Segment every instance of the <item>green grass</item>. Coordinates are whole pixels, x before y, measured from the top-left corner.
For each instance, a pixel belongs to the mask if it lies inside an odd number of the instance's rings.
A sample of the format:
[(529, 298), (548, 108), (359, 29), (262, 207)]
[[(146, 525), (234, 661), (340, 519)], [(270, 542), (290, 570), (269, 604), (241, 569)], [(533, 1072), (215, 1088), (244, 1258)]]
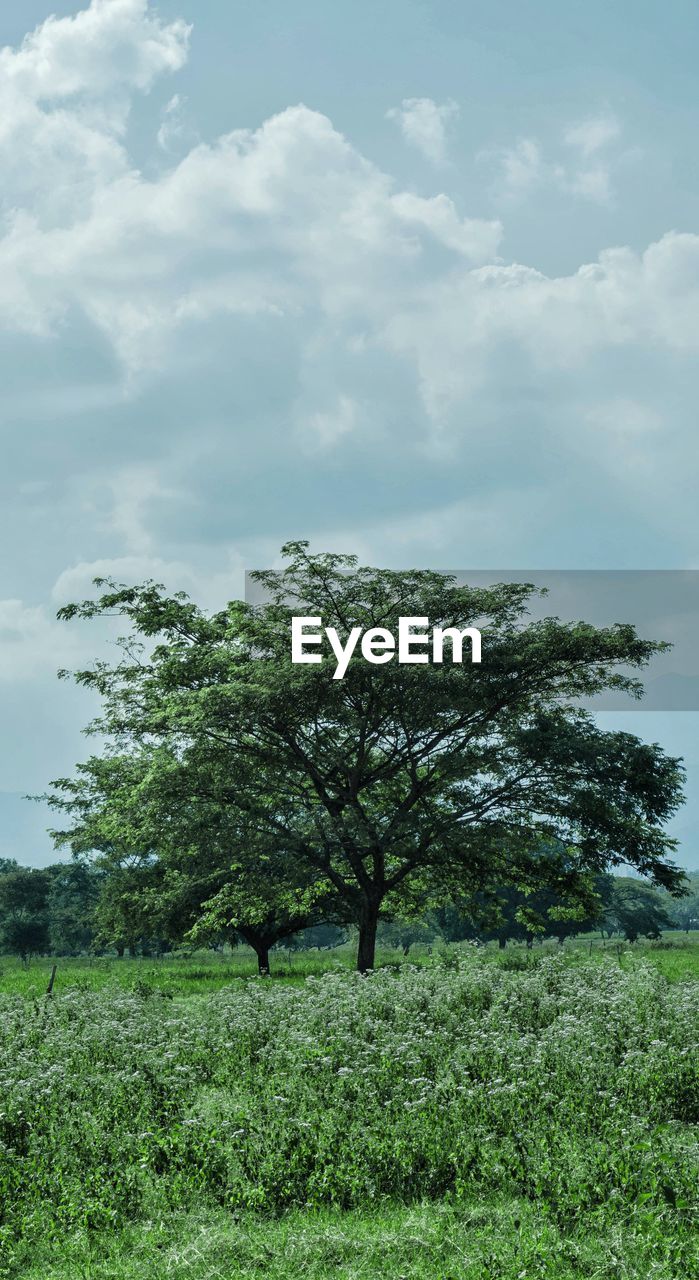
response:
[(37, 1252), (24, 1265), (17, 1254), (12, 1274), (26, 1280), (253, 1280), (413, 1280), (585, 1280), (685, 1280), (699, 1267), (699, 1243), (687, 1232), (678, 1235), (671, 1225), (642, 1215), (614, 1227), (589, 1221), (566, 1233), (527, 1200), (487, 1201), (473, 1207), (429, 1204), (345, 1212), (294, 1213), (273, 1221), (222, 1212), (172, 1217), (115, 1233), (91, 1238), (76, 1232)]
[(364, 979), (349, 971), (351, 953), (276, 955), (279, 980), (248, 979), (253, 960), (242, 952), (132, 960), (60, 961), (55, 995), (44, 996), (48, 965), (2, 962), (0, 1005), (0, 1277), (9, 1280), (127, 1280), (318, 1277), (376, 1280), (524, 1280), (528, 1277), (681, 1280), (699, 1270), (696, 1200), (699, 1170), (698, 944), (678, 936), (659, 945), (603, 946), (595, 938), (533, 949), (453, 947), (402, 966), (387, 952), (382, 969)]
[(636, 944), (632, 947), (627, 944), (622, 951), (622, 965), (632, 966), (640, 959), (648, 959), (671, 983), (687, 979), (699, 980), (699, 940), (695, 932), (692, 940), (688, 940), (683, 934), (667, 935), (658, 943)]
[[(73, 989), (92, 991), (130, 990), (145, 987), (175, 996), (204, 994), (218, 991), (239, 980), (257, 976), (257, 959), (248, 947), (224, 954), (211, 951), (166, 954), (161, 957), (123, 957), (109, 956), (56, 958), (57, 972), (54, 989), (57, 995)], [(287, 982), (303, 982), (309, 975), (319, 975), (331, 969), (351, 970), (354, 966), (354, 951), (349, 945), (329, 952), (280, 950), (272, 953), (273, 975)], [(54, 959), (34, 959), (26, 967), (15, 957), (1, 956), (0, 961), (0, 994), (17, 994), (32, 998), (44, 996)], [(396, 963), (402, 959), (401, 952), (382, 952), (381, 962)]]
[[(73, 989), (89, 991), (131, 990), (147, 987), (176, 997), (217, 992), (242, 978), (257, 976), (257, 963), (253, 951), (244, 946), (226, 954), (210, 951), (168, 953), (161, 957), (57, 957), (56, 994)], [(699, 979), (699, 934), (667, 933), (659, 943), (641, 941), (632, 945), (616, 939), (602, 941), (597, 935), (568, 940), (563, 947), (550, 940), (528, 951), (522, 944), (509, 944), (504, 952), (492, 944), (478, 950), (489, 962), (508, 968), (535, 966), (546, 955), (564, 955), (570, 964), (591, 960), (618, 965), (631, 971), (638, 962), (650, 961), (671, 983), (688, 978)], [(307, 977), (338, 969), (351, 971), (354, 967), (355, 947), (349, 944), (329, 951), (290, 951), (284, 948), (272, 952), (273, 977), (286, 983), (302, 983)], [(24, 967), (16, 957), (0, 956), (0, 994), (16, 994), (37, 999), (45, 994), (53, 959), (34, 960)], [(410, 965), (428, 966), (473, 950), (469, 943), (446, 946), (414, 946), (408, 958)], [(406, 961), (400, 950), (378, 949), (377, 966), (398, 966)]]

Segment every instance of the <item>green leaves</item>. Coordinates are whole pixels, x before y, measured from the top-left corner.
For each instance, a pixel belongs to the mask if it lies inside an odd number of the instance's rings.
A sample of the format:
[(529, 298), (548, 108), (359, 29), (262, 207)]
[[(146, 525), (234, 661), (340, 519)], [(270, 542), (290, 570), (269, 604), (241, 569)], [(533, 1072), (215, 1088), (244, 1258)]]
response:
[[(268, 883), (271, 910), (279, 906), (264, 874), (263, 853), (278, 859), (284, 893), (322, 881), (337, 910), (358, 923), (363, 963), (372, 963), (374, 930), (382, 905), (400, 913), (416, 882), (430, 881), (466, 892), (551, 871), (535, 855), (542, 841), (559, 840), (570, 852), (568, 880), (624, 862), (673, 890), (680, 880), (663, 825), (681, 801), (681, 763), (627, 734), (602, 732), (579, 702), (611, 687), (641, 694), (635, 673), (663, 646), (640, 638), (629, 624), (598, 629), (583, 621), (531, 620), (526, 610), (534, 589), (522, 583), (460, 588), (449, 575), (426, 570), (396, 571), (359, 566), (354, 557), (311, 553), (305, 541), (285, 545), (286, 567), (252, 574), (265, 596), (262, 604), (233, 603), (209, 616), (180, 593), (169, 598), (156, 583), (133, 587), (110, 583), (99, 598), (60, 611), (66, 620), (117, 614), (131, 627), (119, 662), (76, 673), (76, 679), (101, 693), (104, 710), (98, 724), (127, 779), (119, 789), (92, 761), (76, 792), (63, 782), (53, 802), (78, 818), (71, 838), (85, 848), (92, 830), (103, 844), (128, 844), (167, 859), (177, 840), (207, 858), (222, 851), (221, 832), (227, 832), (229, 867), (236, 849), (247, 846), (247, 891)], [(342, 681), (331, 679), (335, 661), (309, 666), (291, 664), (290, 617), (303, 610), (345, 634), (354, 626), (394, 628), (399, 616), (428, 616), (433, 626), (480, 627), (484, 641), (482, 665), (371, 665), (355, 654)], [(132, 754), (139, 780), (128, 782), (128, 754)]]

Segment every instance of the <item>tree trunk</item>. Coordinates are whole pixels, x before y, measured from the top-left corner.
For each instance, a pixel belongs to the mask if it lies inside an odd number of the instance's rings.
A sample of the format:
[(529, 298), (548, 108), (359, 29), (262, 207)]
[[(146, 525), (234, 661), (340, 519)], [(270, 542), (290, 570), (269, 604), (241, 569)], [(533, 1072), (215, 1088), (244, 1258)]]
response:
[(258, 975), (264, 977), (268, 977), (270, 973), (269, 946), (267, 943), (257, 943), (253, 945), (257, 956), (258, 964)]
[(269, 976), (270, 970), (269, 952), (271, 946), (278, 938), (274, 932), (269, 933), (260, 929), (243, 927), (241, 926), (238, 931), (248, 945), (255, 951), (258, 962), (258, 976)]
[(374, 968), (375, 960), (376, 938), (379, 911), (378, 904), (366, 903), (363, 910), (359, 926), (359, 938), (357, 958), (357, 968), (360, 973), (365, 973)]

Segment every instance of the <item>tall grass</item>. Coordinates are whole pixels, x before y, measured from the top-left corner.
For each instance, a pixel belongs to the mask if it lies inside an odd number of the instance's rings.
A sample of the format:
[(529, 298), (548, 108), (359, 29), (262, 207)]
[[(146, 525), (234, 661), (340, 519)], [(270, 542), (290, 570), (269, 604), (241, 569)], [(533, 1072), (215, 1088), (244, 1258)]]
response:
[(445, 964), (378, 971), (364, 978), (337, 970), (296, 986), (255, 979), (190, 1002), (148, 988), (106, 993), (74, 989), (49, 999), (0, 998), (0, 1246), (9, 1257), (19, 1242), (61, 1240), (67, 1232), (105, 1232), (197, 1207), (278, 1217), (288, 1211), (360, 1210), (372, 1206), (438, 1202), (455, 1206), (495, 1197), (532, 1201), (561, 1232), (577, 1230), (582, 1216), (603, 1226), (623, 1222), (631, 1233), (666, 1226), (677, 1241), (690, 1241), (699, 1166), (699, 1066), (695, 1044), (699, 1018), (699, 983), (669, 983), (648, 964), (566, 963), (565, 957), (544, 956), (534, 968), (508, 972), (475, 952)]

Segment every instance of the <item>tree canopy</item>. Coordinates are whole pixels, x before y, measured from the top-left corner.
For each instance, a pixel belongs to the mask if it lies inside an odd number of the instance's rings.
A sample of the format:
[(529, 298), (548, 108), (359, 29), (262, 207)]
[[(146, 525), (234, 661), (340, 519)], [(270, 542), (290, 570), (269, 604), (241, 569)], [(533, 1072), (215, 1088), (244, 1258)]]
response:
[[(472, 894), (503, 883), (575, 899), (593, 874), (624, 864), (673, 891), (682, 881), (664, 825), (681, 801), (682, 763), (627, 732), (601, 730), (580, 702), (610, 688), (642, 693), (637, 673), (663, 645), (640, 637), (628, 623), (601, 628), (551, 617), (533, 621), (526, 610), (535, 588), (523, 584), (460, 587), (448, 573), (360, 568), (354, 557), (310, 553), (306, 542), (284, 546), (285, 568), (253, 574), (265, 596), (260, 605), (236, 601), (210, 615), (181, 593), (169, 595), (157, 583), (129, 586), (98, 579), (99, 596), (61, 609), (64, 620), (117, 614), (130, 626), (118, 658), (72, 674), (102, 696), (103, 712), (91, 728), (104, 736), (107, 748), (74, 779), (58, 780), (52, 802), (74, 814), (73, 839), (88, 839), (95, 818), (122, 841), (130, 792), (95, 787), (99, 761), (128, 757), (141, 762), (160, 750), (177, 776), (177, 789), (148, 808), (148, 849), (157, 851), (183, 836), (195, 814), (197, 858), (213, 846), (243, 868), (250, 887), (265, 858), (284, 865), (288, 886), (322, 888), (335, 905), (335, 917), (358, 925), (360, 970), (373, 966), (378, 917), (404, 914), (427, 895)], [(482, 664), (371, 665), (355, 652), (342, 679), (333, 681), (334, 659), (312, 666), (291, 663), (290, 618), (299, 613), (313, 615), (345, 636), (355, 627), (396, 629), (399, 616), (428, 618), (435, 627), (480, 628), (484, 639)]]

